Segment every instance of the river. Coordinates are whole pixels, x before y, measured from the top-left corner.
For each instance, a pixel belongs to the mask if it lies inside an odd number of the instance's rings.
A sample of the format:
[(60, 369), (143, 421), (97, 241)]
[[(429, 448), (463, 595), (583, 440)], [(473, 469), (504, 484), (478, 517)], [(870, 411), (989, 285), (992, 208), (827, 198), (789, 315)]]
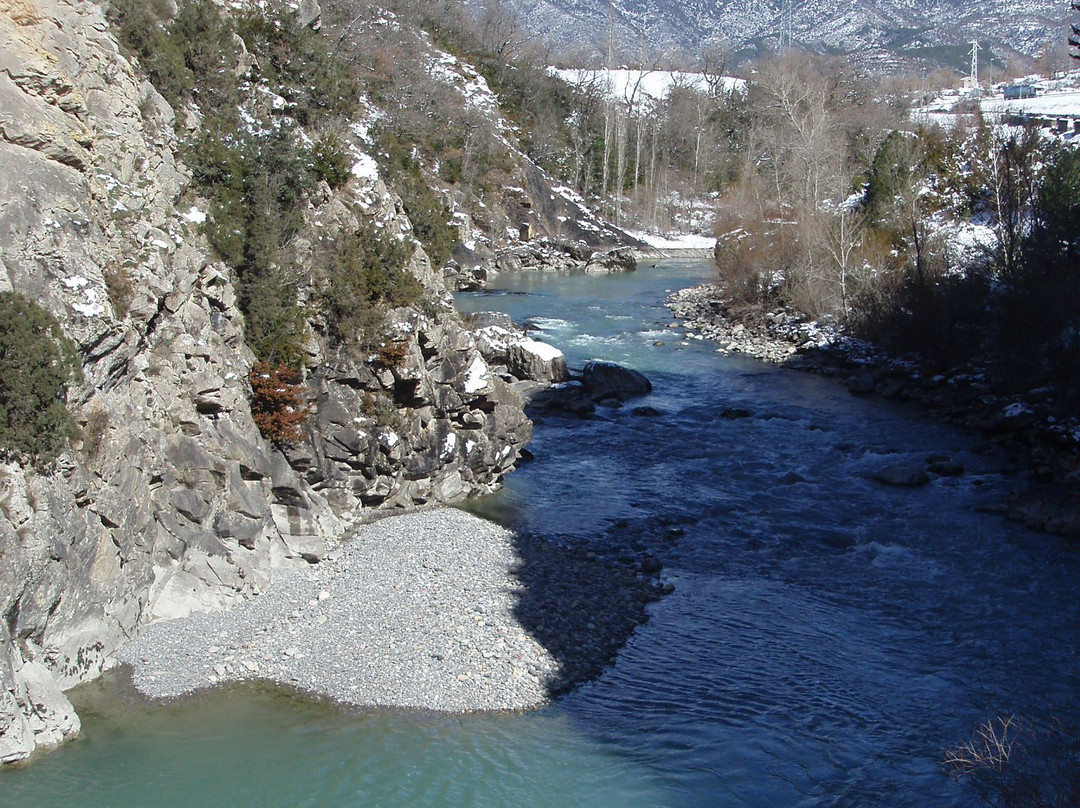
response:
[[(1010, 481), (1008, 463), (978, 436), (924, 420), (916, 411), (887, 401), (854, 397), (833, 381), (724, 354), (671, 328), (665, 293), (706, 279), (711, 269), (704, 261), (667, 261), (621, 276), (506, 274), (491, 293), (460, 296), (462, 310), (505, 310), (565, 351), (572, 367), (594, 357), (631, 365), (652, 378), (655, 392), (636, 403), (583, 420), (551, 415), (538, 424), (531, 449), (536, 458), (509, 477), (503, 491), (470, 507), (509, 526), (581, 548), (655, 554), (676, 591), (655, 604), (606, 674), (546, 709), (526, 714), (453, 716), (387, 711), (347, 712), (251, 686), (213, 692), (167, 705), (148, 705), (131, 693), (118, 673), (74, 693), (85, 736), (24, 769), (0, 772), (0, 804), (22, 806), (680, 806), (972, 806), (980, 804), (969, 786), (949, 780), (939, 765), (942, 747), (961, 741), (983, 719), (1015, 713), (1079, 722), (1080, 558), (1076, 546), (979, 511), (980, 506), (1000, 501)], [(886, 488), (871, 479), (881, 465), (934, 453), (962, 462), (967, 474), (914, 489)], [(661, 411), (657, 418), (634, 414), (638, 403)], [(730, 408), (746, 409), (750, 417), (724, 418)]]

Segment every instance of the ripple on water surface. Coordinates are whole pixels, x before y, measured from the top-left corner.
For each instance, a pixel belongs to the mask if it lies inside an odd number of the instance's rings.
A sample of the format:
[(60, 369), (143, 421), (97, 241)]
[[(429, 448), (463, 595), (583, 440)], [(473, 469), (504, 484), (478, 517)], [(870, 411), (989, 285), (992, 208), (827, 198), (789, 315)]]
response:
[[(937, 764), (941, 751), (994, 713), (1020, 711), (1079, 720), (1080, 568), (1075, 547), (976, 511), (1004, 489), (1000, 471), (975, 448), (978, 437), (925, 422), (889, 402), (856, 399), (834, 382), (717, 354), (714, 346), (668, 338), (664, 291), (709, 277), (709, 265), (684, 262), (612, 277), (499, 277), (511, 293), (465, 300), (472, 310), (499, 306), (517, 318), (546, 318), (549, 337), (575, 366), (590, 358), (625, 361), (652, 378), (654, 394), (591, 421), (546, 417), (532, 445), (537, 459), (508, 477), (505, 492), (476, 506), (510, 524), (577, 546), (658, 557), (676, 593), (656, 603), (607, 673), (551, 709), (523, 715), (446, 717), (409, 713), (346, 713), (256, 690), (230, 691), (154, 708), (121, 700), (82, 708), (86, 737), (22, 771), (0, 773), (0, 804), (116, 806), (582, 806), (972, 808), (975, 794), (947, 779)], [(962, 458), (969, 474), (912, 491), (885, 488), (871, 479), (879, 465), (941, 452)], [(660, 418), (636, 418), (630, 410), (640, 402), (661, 411)], [(612, 340), (577, 346), (563, 341), (577, 333)], [(727, 409), (746, 409), (748, 417), (724, 417)]]
[[(547, 417), (532, 446), (537, 460), (508, 479), (504, 502), (512, 502), (517, 525), (604, 551), (654, 554), (677, 592), (652, 607), (653, 619), (636, 633), (607, 676), (570, 697), (562, 707), (607, 743), (661, 771), (683, 805), (974, 806), (975, 794), (949, 781), (937, 765), (942, 747), (958, 741), (987, 716), (1016, 711), (1080, 719), (1074, 697), (1080, 686), (1076, 647), (1080, 639), (1080, 568), (1075, 547), (977, 511), (983, 504), (999, 502), (1008, 483), (1001, 460), (985, 453), (981, 437), (932, 423), (894, 402), (855, 398), (834, 381), (717, 354), (714, 345), (668, 338), (660, 286), (647, 293), (648, 274), (639, 270), (635, 277), (613, 279), (598, 303), (583, 293), (559, 303), (578, 331), (553, 340), (575, 361), (598, 358), (625, 362), (649, 375), (655, 392), (637, 401), (662, 413), (644, 423), (626, 407), (586, 422)], [(918, 490), (888, 488), (873, 480), (876, 471), (891, 463), (922, 464), (935, 453), (953, 457), (968, 470), (962, 478), (936, 478)], [(641, 325), (631, 332), (620, 315), (636, 310)], [(572, 280), (568, 288), (591, 293), (588, 280)]]

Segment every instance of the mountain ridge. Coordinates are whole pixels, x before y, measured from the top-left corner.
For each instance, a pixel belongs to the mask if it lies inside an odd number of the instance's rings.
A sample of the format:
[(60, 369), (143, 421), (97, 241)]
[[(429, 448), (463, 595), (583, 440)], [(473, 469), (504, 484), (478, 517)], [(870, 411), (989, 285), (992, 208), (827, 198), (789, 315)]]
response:
[[(962, 69), (971, 41), (978, 40), (986, 58), (1005, 66), (1035, 59), (1048, 49), (1054, 55), (1065, 53), (1068, 5), (1052, 0), (1024, 0), (1021, 4), (998, 0), (974, 7), (949, 0), (895, 0), (873, 5), (855, 0), (815, 0), (800, 4), (754, 0), (689, 0), (685, 2), (632, 0), (506, 0), (531, 35), (551, 41), (557, 51), (572, 59), (610, 60), (615, 65), (700, 56), (704, 46), (727, 48), (736, 62), (785, 45), (849, 57), (868, 69), (885, 71), (902, 67), (940, 66)], [(483, 5), (479, 0), (469, 0), (474, 11)]]

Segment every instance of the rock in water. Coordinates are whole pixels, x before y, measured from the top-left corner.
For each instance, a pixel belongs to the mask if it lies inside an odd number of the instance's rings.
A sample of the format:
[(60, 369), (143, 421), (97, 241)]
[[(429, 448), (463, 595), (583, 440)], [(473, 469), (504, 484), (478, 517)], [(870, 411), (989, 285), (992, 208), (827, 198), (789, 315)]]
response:
[(961, 463), (950, 460), (937, 460), (930, 463), (928, 467), (928, 472), (942, 476), (956, 477), (963, 476), (965, 469)]
[(569, 375), (564, 355), (561, 350), (546, 343), (530, 339), (523, 339), (510, 345), (508, 349), (508, 365), (510, 370), (516, 377), (547, 383), (559, 383), (568, 379)]
[(918, 487), (929, 482), (930, 478), (922, 464), (917, 464), (898, 462), (879, 469), (874, 475), (874, 479), (882, 484), (899, 487)]
[(652, 388), (651, 382), (640, 372), (611, 362), (593, 361), (586, 364), (582, 372), (581, 381), (587, 396), (594, 401), (612, 398), (622, 401), (651, 392)]
[(724, 410), (721, 414), (720, 418), (727, 420), (739, 420), (748, 418), (752, 415), (750, 411), (744, 408), (731, 407)]

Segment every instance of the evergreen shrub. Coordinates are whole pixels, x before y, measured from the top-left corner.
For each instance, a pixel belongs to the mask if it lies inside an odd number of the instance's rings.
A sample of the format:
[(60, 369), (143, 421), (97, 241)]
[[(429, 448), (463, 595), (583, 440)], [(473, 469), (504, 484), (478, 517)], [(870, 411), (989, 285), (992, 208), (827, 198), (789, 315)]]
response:
[(363, 227), (357, 231), (344, 234), (324, 257), (326, 281), (323, 296), (323, 306), (331, 336), (340, 344), (369, 350), (379, 346), (384, 326), (383, 307), (407, 306), (420, 300), (423, 291), (421, 283), (405, 268), (413, 252), (412, 243), (378, 233), (373, 227)]
[(57, 320), (40, 306), (17, 293), (0, 293), (0, 452), (28, 456), (35, 464), (44, 465), (53, 460), (73, 431), (72, 419), (65, 405), (68, 385), (81, 380), (81, 363), (75, 347), (63, 333)]

